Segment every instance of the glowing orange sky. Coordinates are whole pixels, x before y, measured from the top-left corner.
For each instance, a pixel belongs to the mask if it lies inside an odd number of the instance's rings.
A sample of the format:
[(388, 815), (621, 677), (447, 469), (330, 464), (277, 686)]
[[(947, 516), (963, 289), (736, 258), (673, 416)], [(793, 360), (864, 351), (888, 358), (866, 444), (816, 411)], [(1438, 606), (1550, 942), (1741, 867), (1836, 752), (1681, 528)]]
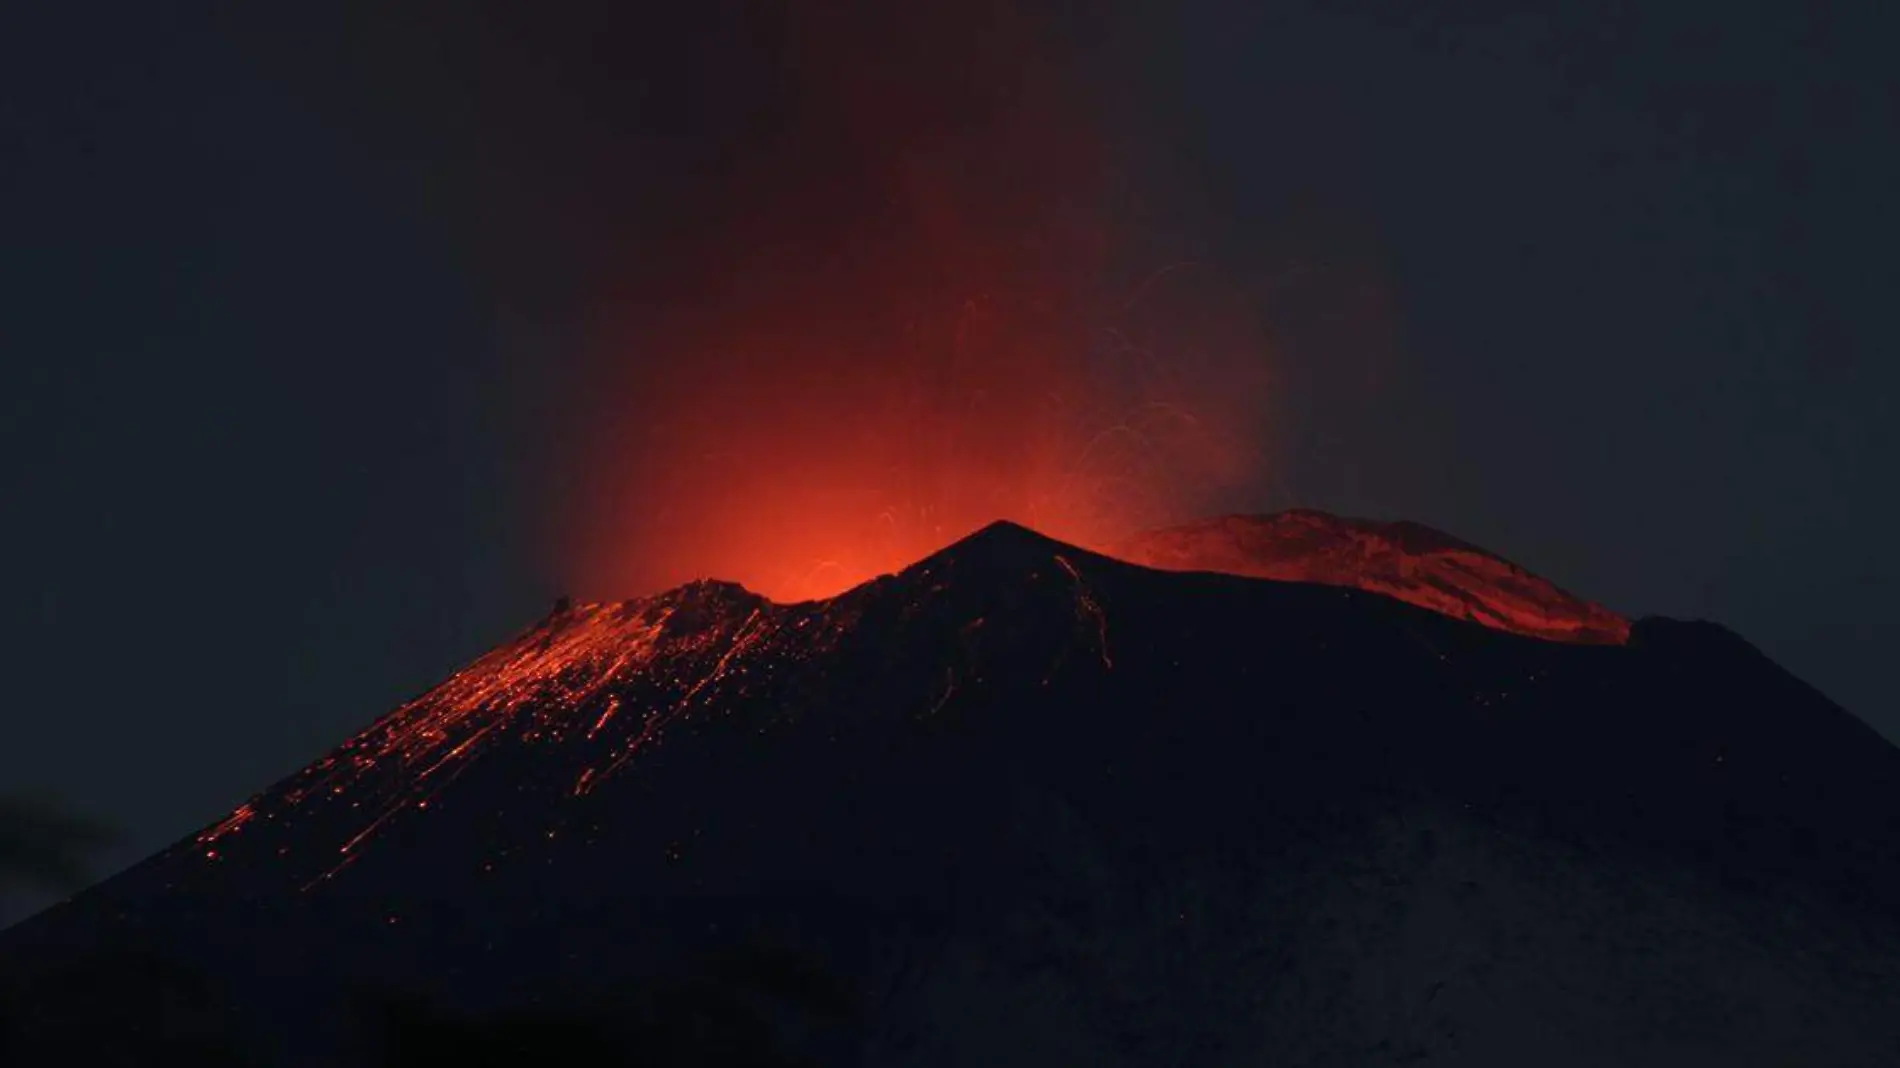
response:
[(999, 517), (1086, 545), (1197, 513), (1218, 493), (1259, 473), (1269, 393), (1265, 353), (1241, 306), (1206, 267), (1124, 263), (1113, 170), (1086, 104), (1063, 82), (1060, 65), (1036, 54), (1029, 30), (1000, 7), (936, 23), (836, 21), (813, 15), (794, 27), (786, 74), (797, 99), (770, 134), (770, 165), (727, 176), (720, 223), (685, 239), (660, 283), (644, 282), (609, 296), (597, 327), (598, 384), (586, 415), (582, 500), (569, 502), (560, 555), (583, 597), (635, 596), (698, 577), (728, 578), (781, 601), (828, 595), (904, 565)]

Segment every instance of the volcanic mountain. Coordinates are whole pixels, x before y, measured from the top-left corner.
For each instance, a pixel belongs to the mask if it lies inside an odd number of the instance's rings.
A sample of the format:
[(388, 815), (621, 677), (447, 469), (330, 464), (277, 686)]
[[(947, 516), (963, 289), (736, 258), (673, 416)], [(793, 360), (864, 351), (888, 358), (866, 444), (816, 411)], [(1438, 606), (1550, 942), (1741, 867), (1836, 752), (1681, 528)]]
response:
[[(616, 990), (680, 990), (671, 980), (748, 946), (782, 948), (851, 995), (843, 1015), (801, 1014), (763, 994), (706, 1025), (705, 1002), (663, 998), (559, 1025), (653, 1063), (936, 1065), (1893, 1065), (1900, 1038), (1900, 751), (1726, 630), (1707, 623), (1639, 619), (1621, 641), (1547, 641), (1474, 622), (1356, 586), (1152, 570), (999, 523), (905, 570), (824, 601), (777, 605), (732, 585), (704, 581), (629, 603), (564, 606), (210, 828), (0, 937), (13, 1065), (207, 1063), (212, 1039), (267, 1065), (365, 1064), (379, 1039), (353, 1001), (366, 988), (408, 992), (447, 1013), (489, 1018), (524, 1005), (567, 1014)], [(1394, 538), (1365, 586), (1409, 575), (1414, 600), (1483, 553)], [(499, 1062), (500, 1040), (432, 1035), (398, 1063)], [(1544, 589), (1510, 571), (1515, 597)], [(518, 1063), (563, 1063), (538, 1047)], [(1580, 611), (1555, 600), (1544, 619)]]

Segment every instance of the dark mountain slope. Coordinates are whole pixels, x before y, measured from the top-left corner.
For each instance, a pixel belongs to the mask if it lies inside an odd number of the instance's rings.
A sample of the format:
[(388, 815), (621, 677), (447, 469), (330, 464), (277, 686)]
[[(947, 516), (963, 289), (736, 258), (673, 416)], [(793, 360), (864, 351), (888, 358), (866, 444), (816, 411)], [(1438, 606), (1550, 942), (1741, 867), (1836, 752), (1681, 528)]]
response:
[[(238, 1039), (287, 1063), (360, 1063), (355, 1020), (339, 990), (369, 985), (410, 989), (466, 1009), (577, 1000), (744, 943), (790, 947), (857, 991), (853, 1019), (789, 1038), (832, 1064), (1891, 1064), (1900, 1039), (1900, 752), (1720, 627), (1642, 620), (1623, 646), (1550, 643), (1473, 625), (1360, 590), (1149, 570), (1086, 553), (1001, 523), (905, 571), (829, 601), (782, 607), (710, 582), (624, 605), (584, 606), (553, 615), (210, 831), (0, 938), (0, 961), (19, 984), (88, 953), (134, 944), (210, 976)], [(83, 1048), (117, 1010), (64, 989), (21, 1012), (19, 1055)]]

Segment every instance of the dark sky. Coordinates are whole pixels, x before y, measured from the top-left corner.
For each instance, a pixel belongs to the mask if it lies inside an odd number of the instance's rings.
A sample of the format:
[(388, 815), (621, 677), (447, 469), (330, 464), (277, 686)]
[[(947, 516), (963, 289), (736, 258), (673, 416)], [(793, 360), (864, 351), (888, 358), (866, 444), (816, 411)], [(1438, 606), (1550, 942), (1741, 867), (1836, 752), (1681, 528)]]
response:
[[(943, 14), (865, 15), (894, 5), (711, 3), (661, 15), (625, 5), (266, 5), (20, 5), (0, 19), (0, 464), (14, 593), (4, 617), (8, 706), (0, 785), (46, 789), (127, 829), (121, 864), (207, 822), (538, 615), (557, 592), (601, 577), (562, 556), (573, 513), (657, 509), (652, 480), (610, 488), (625, 425), (654, 420), (665, 396), (716, 397), (724, 421), (753, 425), (745, 364), (707, 364), (668, 345), (769, 307), (843, 337), (892, 316), (893, 293), (952, 301), (1017, 270), (1025, 249), (1000, 233), (1113, 234), (1113, 249), (1089, 269), (1125, 281), (1191, 259), (1252, 317), (1269, 367), (1273, 401), (1236, 430), (1267, 457), (1217, 501), (1247, 511), (1298, 505), (1427, 522), (1489, 547), (1617, 610), (1719, 619), (1886, 733), (1900, 739), (1900, 700), (1883, 659), (1900, 638), (1900, 572), (1888, 548), (1900, 451), (1890, 287), (1900, 172), (1889, 22), (1874, 5), (1728, 5), (1714, 21), (1687, 4), (1463, 4), (1457, 17), (1362, 5), (1191, 5), (1104, 15), (966, 4)], [(930, 270), (872, 284), (912, 241), (891, 176), (944, 193)], [(832, 280), (814, 306), (804, 279)]]

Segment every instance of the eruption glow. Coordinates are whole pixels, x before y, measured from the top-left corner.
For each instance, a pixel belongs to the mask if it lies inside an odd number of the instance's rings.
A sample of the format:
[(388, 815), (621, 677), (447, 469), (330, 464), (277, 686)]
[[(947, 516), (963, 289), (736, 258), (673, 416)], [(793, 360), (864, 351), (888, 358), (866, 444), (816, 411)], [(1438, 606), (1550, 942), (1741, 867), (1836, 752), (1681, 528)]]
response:
[(830, 23), (813, 14), (787, 60), (798, 103), (775, 133), (784, 149), (767, 168), (732, 177), (719, 197), (731, 210), (664, 253), (665, 275), (629, 283), (605, 299), (582, 444), (565, 463), (586, 473), (569, 492), (556, 554), (577, 592), (606, 597), (642, 594), (704, 576), (734, 581), (780, 601), (826, 596), (905, 565), (996, 519), (1011, 519), (1077, 545), (1102, 546), (1139, 529), (1212, 511), (1261, 472), (1269, 393), (1264, 352), (1251, 311), (1211, 267), (1134, 249), (1109, 152), (1054, 63), (1026, 48), (1031, 35), (1003, 10), (975, 20)]
[(609, 516), (595, 560), (610, 581), (639, 592), (699, 577), (729, 578), (779, 600), (825, 596), (903, 566), (997, 518), (1014, 520), (1075, 544), (1098, 547), (1143, 527), (1183, 517), (1250, 473), (1262, 457), (1247, 441), (1226, 429), (1260, 399), (1258, 393), (1221, 397), (1220, 367), (1199, 369), (1208, 379), (1184, 380), (1181, 364), (1151, 363), (1120, 335), (1107, 335), (1128, 349), (1093, 353), (1054, 339), (1021, 345), (985, 319), (987, 309), (971, 302), (956, 327), (956, 344), (937, 362), (915, 348), (884, 361), (810, 358), (713, 370), (672, 385), (665, 415), (611, 453), (624, 461), (600, 464), (601, 497), (625, 503), (626, 510)]

